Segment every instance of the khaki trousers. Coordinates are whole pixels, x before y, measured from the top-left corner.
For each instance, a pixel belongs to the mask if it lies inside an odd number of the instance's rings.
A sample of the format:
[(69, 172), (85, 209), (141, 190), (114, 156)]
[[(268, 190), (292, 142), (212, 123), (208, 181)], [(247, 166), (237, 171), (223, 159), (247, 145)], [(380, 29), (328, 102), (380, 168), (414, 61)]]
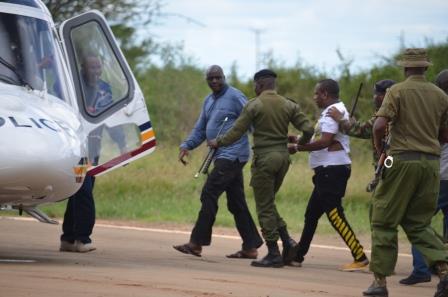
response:
[(288, 170), (290, 163), (289, 155), (288, 151), (282, 152), (273, 151), (275, 152), (266, 152), (254, 155), (251, 170), (252, 175), (250, 184), (253, 188), (258, 218), (261, 228), (263, 238), (267, 241), (277, 241), (279, 237), (278, 229), (286, 226), (285, 222), (279, 214), (275, 204), (275, 195), (279, 189)]
[(436, 208), (439, 185), (439, 160), (427, 159), (424, 154), (417, 160), (403, 161), (396, 157), (392, 167), (384, 170), (382, 178), (373, 195), (371, 224), (372, 230), (372, 252), (370, 270), (380, 275), (387, 276), (392, 274), (396, 264), (398, 251), (397, 234), (397, 227), (401, 225), (409, 240), (423, 255), (430, 267), (439, 261), (448, 261), (448, 253), (442, 242), (436, 235), (430, 224)]

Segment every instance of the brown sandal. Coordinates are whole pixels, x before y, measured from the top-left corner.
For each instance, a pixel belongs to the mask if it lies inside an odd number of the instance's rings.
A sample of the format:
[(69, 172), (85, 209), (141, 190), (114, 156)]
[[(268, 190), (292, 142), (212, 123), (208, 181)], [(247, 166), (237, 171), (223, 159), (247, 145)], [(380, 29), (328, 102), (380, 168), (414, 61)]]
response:
[(254, 254), (250, 254), (247, 252), (243, 250), (241, 250), (232, 254), (226, 255), (227, 258), (242, 259), (256, 259), (258, 254), (256, 251)]
[(173, 246), (173, 248), (185, 254), (189, 254), (193, 255), (197, 257), (201, 257), (201, 253), (196, 251), (192, 249), (188, 243), (187, 244), (179, 245), (177, 245)]

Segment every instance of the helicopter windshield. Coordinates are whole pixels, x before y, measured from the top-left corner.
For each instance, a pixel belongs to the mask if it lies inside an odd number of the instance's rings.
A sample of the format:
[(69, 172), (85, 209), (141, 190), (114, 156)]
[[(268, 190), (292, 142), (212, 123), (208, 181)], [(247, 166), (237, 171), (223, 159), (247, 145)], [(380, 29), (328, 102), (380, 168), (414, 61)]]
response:
[(24, 86), (40, 91), (45, 91), (52, 95), (64, 100), (66, 95), (64, 91), (66, 82), (62, 75), (62, 66), (59, 53), (56, 48), (56, 40), (54, 32), (46, 21), (41, 19), (20, 15), (5, 13), (0, 13), (0, 82)]

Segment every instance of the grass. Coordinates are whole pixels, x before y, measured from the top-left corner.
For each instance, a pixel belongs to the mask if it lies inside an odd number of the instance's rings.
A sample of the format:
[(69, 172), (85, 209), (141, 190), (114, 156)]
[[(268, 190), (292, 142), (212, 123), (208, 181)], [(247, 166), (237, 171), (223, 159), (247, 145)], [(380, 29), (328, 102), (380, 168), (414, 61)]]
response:
[[(97, 218), (132, 220), (144, 222), (171, 222), (183, 224), (194, 224), (200, 205), (199, 197), (205, 176), (201, 175), (198, 179), (193, 178), (206, 152), (205, 147), (192, 152), (189, 164), (185, 167), (177, 161), (178, 148), (159, 145), (153, 154), (129, 165), (97, 178), (94, 191), (97, 213)], [(304, 214), (309, 196), (312, 190), (312, 172), (308, 166), (308, 153), (299, 153), (291, 156), (292, 162), (290, 169), (276, 198), (276, 203), (279, 211), (288, 224), (291, 231), (298, 234), (303, 228)], [(370, 231), (368, 215), (370, 196), (365, 190), (366, 185), (372, 177), (372, 168), (368, 146), (363, 142), (364, 147), (355, 143), (355, 147), (361, 147), (353, 157), (352, 173), (348, 186), (346, 196), (343, 201), (346, 215), (353, 229), (359, 234), (366, 234)], [(233, 218), (226, 208), (226, 199), (223, 194), (219, 202), (220, 210), (217, 217), (216, 226), (234, 227)], [(250, 163), (244, 168), (247, 200), (255, 220), (255, 205), (252, 190), (249, 186), (250, 170)], [(66, 202), (60, 202), (43, 208), (51, 217), (63, 217)], [(333, 229), (324, 215), (320, 222), (318, 233), (333, 233)], [(437, 230), (441, 230), (441, 215), (437, 215), (433, 223)]]

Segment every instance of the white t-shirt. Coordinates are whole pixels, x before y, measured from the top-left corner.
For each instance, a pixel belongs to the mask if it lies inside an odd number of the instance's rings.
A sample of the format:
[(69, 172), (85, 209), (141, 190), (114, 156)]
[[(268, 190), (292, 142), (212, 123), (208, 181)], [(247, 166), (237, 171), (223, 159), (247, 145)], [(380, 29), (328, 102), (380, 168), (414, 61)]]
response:
[(315, 127), (315, 132), (312, 138), (311, 142), (321, 137), (322, 133), (328, 133), (335, 134), (334, 140), (338, 141), (342, 146), (343, 150), (335, 151), (328, 151), (328, 148), (310, 152), (309, 161), (310, 168), (315, 168), (319, 166), (338, 165), (342, 165), (351, 164), (351, 160), (349, 156), (350, 151), (349, 142), (349, 136), (339, 131), (339, 124), (329, 116), (327, 116), (328, 108), (335, 107), (344, 114), (344, 119), (348, 119), (349, 114), (345, 106), (342, 102), (338, 102), (327, 107), (323, 110)]

